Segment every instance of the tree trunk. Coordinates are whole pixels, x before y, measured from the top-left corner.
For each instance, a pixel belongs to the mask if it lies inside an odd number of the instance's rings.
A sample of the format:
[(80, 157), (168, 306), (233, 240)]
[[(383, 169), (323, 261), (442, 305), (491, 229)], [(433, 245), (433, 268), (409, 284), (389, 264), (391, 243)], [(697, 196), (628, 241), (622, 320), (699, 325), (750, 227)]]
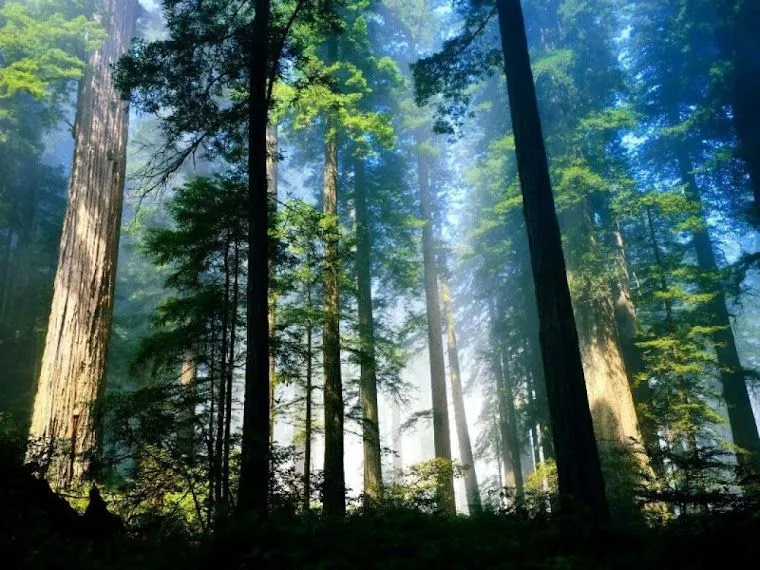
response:
[(225, 239), (222, 266), (224, 273), (224, 286), (221, 321), (220, 372), (220, 378), (218, 390), (218, 418), (216, 428), (216, 441), (215, 445), (216, 453), (214, 458), (215, 486), (214, 500), (218, 515), (224, 510), (223, 499), (223, 487), (224, 439), (226, 419), (226, 410), (228, 371), (228, 355), (230, 318), (230, 285), (231, 281), (229, 256), (230, 250), (230, 239), (228, 235)]
[(267, 175), (267, 126), (268, 116), (267, 79), (269, 68), (270, 0), (256, 0), (254, 19), (251, 32), (251, 51), (249, 63), (249, 141), (248, 157), (249, 191), (248, 195), (249, 249), (247, 294), (247, 353), (245, 377), (245, 395), (238, 507), (242, 512), (252, 511), (262, 518), (268, 517), (268, 505), (270, 462), (269, 422), (270, 404), (268, 296), (269, 290), (269, 241), (268, 237), (269, 203)]
[[(500, 422), (501, 448), (504, 466), (505, 477), (508, 486), (514, 486), (518, 500), (522, 498), (524, 493), (524, 484), (522, 472), (521, 449), (514, 396), (507, 357), (503, 345), (498, 339), (497, 326), (498, 312), (496, 308), (496, 301), (492, 299), (489, 306), (490, 346), (493, 370), (496, 382), (496, 388)], [(511, 478), (509, 475), (511, 469)]]
[(402, 444), (403, 446), (401, 419), (401, 410), (400, 405), (396, 402), (392, 402), (392, 415), (391, 419), (392, 427), (392, 444), (394, 454), (392, 464), (394, 481), (399, 482), (401, 479), (401, 474), (403, 470), (403, 453)]
[[(421, 210), (422, 219), (424, 223), (422, 241), (427, 320), (433, 416), (434, 444), (435, 457), (451, 462), (451, 451), (444, 358), (442, 342), (442, 329), (432, 219), (433, 199), (430, 186), (428, 157), (422, 141), (418, 136), (419, 148), (417, 152)], [(455, 499), (452, 475), (441, 473), (438, 482), (437, 495), (439, 506), (444, 512), (455, 513)]]
[[(614, 315), (621, 353), (624, 363), (635, 406), (647, 410), (651, 410), (652, 396), (648, 381), (640, 381), (636, 378), (644, 369), (644, 361), (641, 349), (637, 346), (638, 322), (630, 286), (630, 279), (623, 235), (618, 223), (609, 216), (606, 205), (602, 210), (609, 229), (609, 241), (613, 249), (616, 268), (615, 276), (611, 281), (611, 287)], [(662, 478), (665, 468), (661, 457), (660, 442), (656, 424), (648, 413), (642, 413), (638, 408), (636, 414), (642, 437), (642, 442), (657, 476)]]
[[(97, 447), (97, 429), (93, 424), (92, 407), (104, 390), (105, 370), (113, 307), (119, 234), (125, 177), (128, 128), (128, 110), (113, 82), (112, 67), (129, 47), (135, 29), (138, 10), (137, 0), (103, 0), (101, 18), (108, 37), (101, 47), (91, 54), (80, 86), (76, 124), (76, 143), (47, 335), (29, 437), (48, 450), (61, 444), (66, 447), (67, 457), (53, 456), (46, 476), (53, 488), (64, 488), (80, 481), (90, 469), (92, 457)], [(33, 444), (28, 452), (31, 458), (37, 451)]]
[[(270, 225), (276, 214), (278, 206), (278, 146), (279, 142), (277, 125), (269, 125), (267, 129), (267, 172), (270, 213)], [(274, 439), (274, 425), (276, 417), (276, 400), (275, 395), (277, 383), (276, 370), (276, 357), (270, 350), (269, 359), (270, 405), (270, 443)], [(275, 291), (270, 289), (269, 294), (269, 328), (270, 334), (275, 330), (277, 295)], [(270, 243), (269, 271), (271, 280), (273, 268), (272, 261), (275, 257), (276, 243)]]
[[(324, 315), (323, 340), (324, 393), (324, 430), (325, 434), (323, 504), (325, 514), (329, 517), (342, 517), (345, 513), (344, 436), (344, 409), (342, 387), (340, 345), (340, 283), (339, 223), (337, 205), (338, 181), (338, 126), (336, 117), (329, 115), (327, 119), (324, 149), (325, 153), (323, 199), (323, 204), (326, 227), (325, 234)], [(336, 62), (338, 57), (337, 39), (332, 34), (327, 43), (327, 66)]]
[[(313, 340), (313, 327), (310, 320), (307, 325), (307, 346), (306, 369), (306, 398), (304, 446), (304, 466), (303, 470), (304, 484), (304, 512), (309, 513), (311, 498), (312, 428), (312, 403), (313, 381), (313, 356), (312, 352)], [(309, 290), (308, 299), (309, 308), (311, 311), (311, 293)]]
[(195, 389), (197, 369), (196, 363), (192, 353), (188, 350), (185, 354), (181, 365), (180, 376), (180, 385), (182, 386), (183, 396), (187, 401), (180, 412), (178, 431), (178, 447), (181, 454), (188, 462), (188, 464), (192, 464), (194, 457), (195, 406), (193, 404)]
[(760, 20), (760, 4), (754, 0), (745, 0), (739, 4), (734, 0), (722, 0), (718, 7), (719, 23), (716, 27), (718, 31), (718, 45), (723, 59), (732, 65), (728, 75), (728, 99), (733, 111), (733, 120), (739, 143), (739, 155), (746, 164), (754, 200), (756, 223), (760, 223), (760, 109), (757, 103), (760, 99), (760, 65), (757, 58), (760, 51), (760, 36), (757, 32), (757, 27)]
[(480, 512), (482, 508), (481, 499), (467, 422), (462, 385), (457, 341), (455, 316), (444, 254), (441, 253), (441, 296), (445, 320), (451, 388), (457, 434), (459, 445), (461, 462), (464, 466), (464, 479), (467, 501), (470, 514)]
[(360, 376), (364, 461), (364, 492), (368, 499), (378, 499), (381, 492), (382, 484), (381, 451), (377, 392), (376, 361), (372, 298), (371, 269), (371, 251), (372, 243), (370, 223), (366, 192), (365, 167), (363, 158), (356, 156), (354, 172), (357, 250), (356, 254), (358, 311), (361, 372)]
[[(715, 296), (709, 304), (709, 310), (714, 320), (712, 324), (721, 328), (714, 335), (714, 345), (726, 404), (734, 443), (742, 451), (736, 455), (739, 466), (747, 474), (760, 475), (760, 439), (745, 379), (745, 372), (740, 360), (722, 285), (719, 283), (711, 287), (717, 287)], [(700, 206), (701, 217), (705, 225), (705, 229), (693, 232), (694, 246), (699, 269), (705, 273), (715, 275), (719, 271), (707, 225), (706, 214), (702, 205), (700, 192), (692, 170), (691, 162), (687, 150), (681, 147), (677, 153), (678, 166), (682, 180), (687, 186), (687, 191), (692, 199)], [(707, 283), (703, 285), (708, 292), (712, 285)]]
[(232, 398), (237, 342), (237, 335), (238, 313), (240, 301), (240, 289), (239, 285), (240, 271), (240, 250), (241, 244), (237, 235), (234, 242), (233, 281), (232, 306), (231, 306), (230, 345), (229, 349), (226, 394), (224, 405), (225, 409), (225, 421), (223, 449), (223, 465), (222, 469), (223, 485), (223, 496), (225, 500), (225, 506), (231, 507), (230, 476), (230, 459), (232, 412)]
[(541, 345), (556, 457), (560, 492), (564, 498), (579, 502), (596, 520), (605, 520), (609, 515), (600, 462), (594, 438), (593, 428), (570, 296), (559, 228), (555, 208), (529, 56), (523, 15), (520, 0), (497, 0), (497, 6), (517, 158), (538, 309)]
[(601, 457), (607, 488), (607, 496), (617, 520), (630, 520), (637, 516), (638, 510), (634, 500), (635, 488), (643, 482), (642, 475), (651, 473), (643, 444), (631, 388), (619, 340), (610, 280), (601, 264), (596, 271), (579, 279), (575, 279), (573, 268), (581, 266), (589, 255), (593, 256), (601, 248), (596, 235), (595, 212), (589, 199), (584, 199), (573, 210), (568, 224), (574, 228), (570, 235), (574, 238), (569, 257), (571, 283), (577, 291), (575, 314), (588, 397), (598, 447)]

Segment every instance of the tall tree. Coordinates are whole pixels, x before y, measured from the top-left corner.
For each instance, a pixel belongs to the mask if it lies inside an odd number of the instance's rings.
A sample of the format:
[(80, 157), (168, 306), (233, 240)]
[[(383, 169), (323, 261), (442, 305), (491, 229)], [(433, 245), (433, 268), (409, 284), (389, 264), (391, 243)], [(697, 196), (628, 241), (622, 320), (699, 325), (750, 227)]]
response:
[(739, 144), (738, 153), (745, 163), (750, 180), (750, 184), (754, 200), (755, 216), (760, 215), (760, 111), (756, 103), (760, 97), (760, 66), (757, 55), (760, 50), (760, 37), (757, 33), (757, 26), (760, 21), (760, 5), (752, 0), (721, 0), (715, 3), (717, 11), (707, 10), (708, 18), (714, 27), (720, 55), (728, 67), (723, 71), (727, 99), (733, 110), (732, 117)]
[(93, 425), (92, 407), (103, 391), (105, 367), (111, 324), (119, 234), (125, 177), (128, 128), (128, 110), (113, 82), (113, 66), (128, 49), (135, 30), (139, 6), (137, 0), (104, 0), (98, 11), (107, 34), (103, 45), (89, 56), (87, 68), (80, 84), (75, 132), (76, 144), (47, 336), (29, 436), (42, 446), (65, 444), (66, 454), (52, 457), (47, 476), (54, 487), (66, 487), (80, 480), (89, 469), (97, 444), (97, 426)]
[(356, 212), (356, 245), (357, 297), (358, 306), (361, 378), (360, 378), (364, 459), (364, 493), (371, 499), (378, 499), (382, 488), (381, 452), (377, 390), (377, 367), (372, 299), (371, 263), (372, 234), (367, 200), (364, 157), (358, 155), (354, 160), (354, 197)]
[[(323, 344), (325, 436), (324, 459), (324, 511), (329, 516), (343, 516), (345, 512), (344, 434), (344, 410), (340, 347), (340, 260), (339, 243), (340, 229), (338, 217), (338, 122), (333, 113), (328, 112), (326, 119), (324, 147), (323, 210), (326, 225), (325, 240), (324, 313)], [(336, 34), (329, 34), (327, 41), (326, 65), (334, 65), (338, 59), (338, 44)], [(332, 11), (332, 1), (327, 0), (325, 10)]]
[[(430, 181), (430, 144), (421, 136), (417, 137), (417, 170), (420, 198), (421, 217), (424, 223), (422, 234), (422, 244), (429, 358), (432, 401), (434, 448), (435, 457), (451, 462), (451, 450), (445, 366), (442, 338), (442, 324), (438, 277), (438, 269), (435, 254), (435, 246), (433, 222), (434, 199)], [(442, 470), (438, 475), (437, 488), (438, 501), (442, 510), (453, 513), (455, 509), (455, 502), (452, 473), (447, 470)]]
[(267, 0), (256, 0), (254, 17), (250, 27), (248, 63), (248, 220), (249, 224), (248, 245), (249, 253), (247, 295), (247, 355), (245, 375), (245, 398), (243, 422), (243, 441), (238, 506), (241, 511), (250, 510), (263, 518), (267, 517), (270, 473), (270, 418), (269, 331), (269, 214), (267, 128), (272, 85), (274, 78), (272, 68), (278, 67), (270, 62), (270, 16), (271, 2)]
[(565, 266), (560, 233), (556, 213), (529, 55), (524, 20), (520, 0), (496, 0), (517, 160), (538, 308), (541, 346), (556, 456), (560, 493), (567, 498), (578, 501), (597, 519), (605, 519), (608, 513), (604, 482), (595, 441)]

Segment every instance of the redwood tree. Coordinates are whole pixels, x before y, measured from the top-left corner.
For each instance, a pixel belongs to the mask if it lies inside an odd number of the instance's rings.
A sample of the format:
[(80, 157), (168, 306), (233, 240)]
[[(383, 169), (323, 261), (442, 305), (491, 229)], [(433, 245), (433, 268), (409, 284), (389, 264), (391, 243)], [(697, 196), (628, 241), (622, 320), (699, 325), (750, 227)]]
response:
[(103, 0), (98, 14), (107, 35), (100, 47), (89, 55), (87, 67), (80, 84), (75, 129), (75, 149), (47, 334), (31, 424), (29, 458), (38, 459), (42, 451), (49, 481), (54, 488), (65, 488), (81, 480), (88, 473), (97, 445), (97, 430), (91, 409), (104, 390), (105, 368), (112, 318), (118, 246), (126, 168), (128, 128), (128, 107), (122, 100), (113, 80), (113, 66), (128, 49), (135, 30), (139, 7), (137, 0)]
[(555, 207), (529, 55), (521, 0), (496, 0), (519, 175), (539, 317), (540, 339), (557, 465), (560, 492), (564, 498), (580, 503), (595, 519), (604, 519), (609, 516), (605, 487), (595, 440), (567, 278), (561, 238)]

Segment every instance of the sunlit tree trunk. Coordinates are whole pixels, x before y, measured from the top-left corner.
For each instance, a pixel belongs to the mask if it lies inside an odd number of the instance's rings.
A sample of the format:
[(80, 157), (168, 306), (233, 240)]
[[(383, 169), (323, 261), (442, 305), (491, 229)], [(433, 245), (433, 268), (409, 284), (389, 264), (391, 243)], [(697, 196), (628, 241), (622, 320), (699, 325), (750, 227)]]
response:
[(394, 454), (392, 462), (392, 467), (394, 474), (394, 480), (400, 480), (403, 467), (403, 452), (402, 448), (403, 442), (401, 420), (401, 406), (396, 402), (392, 402), (391, 424), (392, 422), (392, 445)]
[(270, 462), (270, 427), (269, 324), (268, 315), (269, 293), (269, 246), (268, 231), (270, 211), (267, 176), (267, 132), (268, 112), (267, 79), (269, 68), (270, 0), (255, 0), (255, 13), (251, 33), (251, 50), (249, 64), (249, 126), (248, 171), (249, 175), (248, 216), (249, 227), (248, 244), (249, 250), (247, 292), (247, 352), (245, 376), (245, 395), (238, 507), (241, 512), (252, 511), (264, 519), (268, 514), (268, 505)]
[[(345, 513), (344, 434), (344, 408), (342, 388), (340, 345), (340, 280), (339, 223), (337, 206), (338, 182), (338, 127), (336, 118), (328, 114), (326, 127), (324, 149), (325, 154), (324, 171), (323, 202), (325, 221), (324, 321), (323, 334), (324, 402), (324, 471), (323, 504), (325, 515), (333, 517), (342, 517)], [(336, 62), (338, 57), (337, 39), (332, 35), (327, 42), (327, 66)]]
[(192, 463), (194, 456), (194, 450), (195, 436), (194, 432), (195, 424), (195, 408), (193, 404), (197, 371), (196, 363), (192, 353), (187, 350), (181, 363), (180, 376), (180, 384), (183, 390), (183, 397), (187, 402), (180, 412), (178, 430), (178, 448), (183, 457), (185, 457), (189, 463)]
[(464, 481), (468, 507), (471, 514), (480, 511), (482, 507), (480, 494), (466, 415), (461, 376), (456, 331), (456, 321), (446, 265), (445, 255), (441, 253), (440, 258), (441, 297), (445, 321), (450, 380), (456, 427), (461, 461), (464, 467)]
[[(737, 461), (746, 474), (760, 475), (760, 439), (745, 379), (745, 372), (740, 360), (723, 289), (720, 283), (713, 284), (708, 281), (704, 284), (705, 290), (716, 293), (709, 306), (713, 324), (720, 328), (713, 336), (718, 365), (734, 443), (742, 451), (737, 454)], [(706, 274), (714, 277), (719, 271), (707, 225), (706, 216), (688, 152), (685, 148), (679, 147), (677, 154), (678, 167), (682, 181), (686, 184), (689, 195), (700, 207), (701, 216), (706, 228), (693, 232), (693, 242), (699, 269)]]
[[(442, 329), (433, 226), (433, 198), (430, 186), (428, 150), (421, 137), (417, 137), (419, 148), (417, 152), (421, 213), (424, 224), (423, 228), (422, 243), (426, 305), (429, 355), (430, 366), (435, 457), (450, 462), (451, 454), (445, 368), (442, 339)], [(453, 478), (441, 472), (438, 482), (437, 495), (440, 507), (444, 512), (455, 513), (455, 503)]]
[(101, 47), (91, 54), (80, 86), (76, 124), (76, 145), (47, 335), (30, 430), (30, 456), (38, 454), (37, 442), (47, 448), (61, 444), (66, 448), (65, 456), (55, 455), (49, 465), (47, 477), (53, 488), (63, 488), (80, 481), (89, 469), (97, 444), (97, 429), (93, 422), (92, 407), (104, 390), (105, 368), (112, 316), (119, 234), (125, 177), (128, 128), (128, 111), (113, 83), (112, 67), (126, 51), (134, 34), (138, 10), (138, 0), (104, 0), (99, 15), (108, 36)]
[(364, 464), (364, 493), (370, 499), (377, 499), (380, 495), (382, 484), (381, 451), (377, 391), (375, 343), (372, 298), (371, 269), (371, 249), (372, 245), (370, 217), (367, 202), (364, 159), (356, 156), (354, 167), (354, 196), (356, 212), (356, 241), (357, 245), (356, 260), (360, 355), (360, 378)]
[(601, 467), (596, 446), (567, 278), (560, 233), (555, 208), (533, 79), (520, 0), (496, 0), (498, 13), (517, 159), (538, 309), (541, 346), (557, 464), (560, 494), (585, 506), (594, 518), (601, 520), (609, 516)]
[(611, 283), (611, 289), (614, 314), (621, 352), (637, 412), (636, 413), (644, 447), (649, 457), (653, 469), (658, 476), (664, 475), (664, 468), (660, 451), (660, 443), (656, 424), (651, 417), (652, 394), (648, 382), (638, 380), (638, 376), (644, 369), (643, 351), (637, 346), (638, 322), (630, 285), (630, 278), (623, 234), (619, 225), (609, 214), (608, 208), (605, 204), (602, 208), (602, 214), (607, 226), (610, 245), (614, 254), (615, 270)]

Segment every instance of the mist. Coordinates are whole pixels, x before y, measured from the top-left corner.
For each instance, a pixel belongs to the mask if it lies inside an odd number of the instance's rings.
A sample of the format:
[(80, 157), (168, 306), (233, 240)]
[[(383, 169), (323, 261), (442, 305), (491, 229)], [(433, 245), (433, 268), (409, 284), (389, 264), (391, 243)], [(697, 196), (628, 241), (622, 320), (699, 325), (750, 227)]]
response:
[[(346, 565), (394, 565), (389, 549), (407, 516), (418, 517), (408, 556), (424, 553), (420, 540), (436, 540), (441, 549), (414, 567), (450, 563), (445, 544), (459, 544), (460, 566), (486, 566), (518, 556), (500, 535), (540, 536), (531, 567), (549, 567), (553, 541), (574, 546), (559, 557), (585, 556), (583, 532), (601, 528), (664, 545), (678, 526), (694, 524), (694, 545), (682, 545), (680, 568), (699, 560), (703, 529), (722, 529), (739, 541), (757, 511), (760, 336), (757, 296), (760, 291), (760, 5), (750, 0), (488, 0), (0, 0), (0, 469), (17, 492), (13, 511), (34, 513), (68, 545), (176, 536), (195, 549), (202, 537), (249, 536), (260, 523), (287, 544), (291, 532), (324, 533)], [(42, 566), (62, 555), (58, 543), (44, 551), (19, 522), (19, 559)], [(232, 548), (218, 567), (248, 567), (277, 553), (263, 538), (249, 561)], [(642, 567), (662, 564), (673, 552), (654, 546), (631, 555)], [(353, 539), (371, 542), (376, 524), (389, 529), (371, 553), (341, 551)], [(304, 538), (292, 567), (329, 562)], [(70, 542), (56, 503), (83, 527)], [(108, 556), (130, 568), (136, 560), (116, 547)], [(616, 552), (594, 546), (598, 562)]]

